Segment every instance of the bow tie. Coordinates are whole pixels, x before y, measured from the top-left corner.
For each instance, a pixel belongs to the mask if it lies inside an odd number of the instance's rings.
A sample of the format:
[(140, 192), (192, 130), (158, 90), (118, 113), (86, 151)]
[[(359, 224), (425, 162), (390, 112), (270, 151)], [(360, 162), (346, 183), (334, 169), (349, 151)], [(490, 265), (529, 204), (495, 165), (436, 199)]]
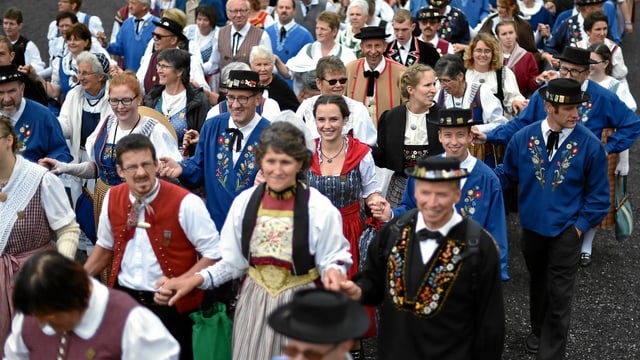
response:
[(375, 83), (375, 78), (376, 80), (379, 76), (381, 74), (377, 71), (366, 70), (364, 73), (365, 78), (368, 78), (367, 87), (367, 96), (372, 96), (374, 95)]
[(444, 236), (438, 231), (432, 231), (425, 228), (417, 232), (416, 237), (419, 241), (427, 240), (431, 239), (436, 240), (439, 244), (444, 238)]
[(236, 143), (236, 152), (240, 152), (242, 148), (241, 145), (244, 136), (242, 132), (239, 129), (235, 128), (227, 128), (225, 131), (232, 134), (232, 138), (229, 144), (229, 150), (233, 152), (233, 144)]

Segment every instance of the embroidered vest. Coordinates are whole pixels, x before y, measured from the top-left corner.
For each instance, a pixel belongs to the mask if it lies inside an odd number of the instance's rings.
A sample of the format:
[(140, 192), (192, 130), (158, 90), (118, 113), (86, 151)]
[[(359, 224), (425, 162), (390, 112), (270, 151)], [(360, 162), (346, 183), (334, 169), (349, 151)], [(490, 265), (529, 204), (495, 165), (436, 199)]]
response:
[(221, 29), (218, 38), (218, 48), (220, 55), (220, 62), (219, 66), (221, 70), (228, 64), (232, 62), (241, 62), (249, 64), (249, 57), (251, 49), (259, 44), (264, 30), (251, 26), (238, 50), (237, 54), (233, 57), (232, 52), (231, 43), (229, 40), (231, 37), (232, 26), (228, 25)]
[[(160, 189), (156, 198), (150, 204), (154, 210), (153, 214), (145, 213), (146, 221), (152, 225), (146, 231), (159, 264), (165, 276), (169, 278), (177, 277), (188, 271), (198, 260), (198, 255), (195, 248), (187, 238), (178, 221), (179, 207), (183, 198), (189, 194), (187, 190), (160, 179)], [(129, 198), (129, 188), (127, 184), (121, 184), (110, 189), (108, 214), (114, 236), (113, 258), (112, 269), (108, 283), (108, 287), (113, 287), (117, 279), (125, 248), (133, 233), (126, 226), (128, 217), (132, 204)], [(175, 304), (180, 313), (188, 312), (198, 307), (202, 301), (203, 293), (201, 289), (195, 289)]]
[[(472, 99), (470, 104), (470, 108), (472, 111), (472, 118), (475, 120), (483, 120), (483, 111), (481, 101), (479, 94), (479, 89), (481, 85), (478, 83), (473, 83), (470, 90), (471, 94), (470, 95)], [(445, 102), (447, 93), (443, 90), (439, 94), (436, 102), (441, 109), (446, 109)]]
[(451, 44), (447, 41), (441, 38), (438, 38), (438, 42), (436, 48), (440, 56), (447, 55), (448, 53), (448, 49), (450, 45)]
[(28, 39), (21, 35), (16, 42), (12, 45), (12, 49), (15, 54), (12, 64), (20, 66), (26, 65), (25, 60), (26, 62), (25, 53), (27, 44), (29, 41)]
[(95, 357), (101, 359), (117, 359), (122, 357), (122, 336), (128, 315), (135, 307), (140, 306), (137, 302), (127, 295), (119, 291), (109, 289), (109, 296), (104, 316), (94, 335), (90, 338), (85, 340), (72, 332), (68, 333), (64, 354), (59, 353), (62, 335), (57, 334), (50, 336), (43, 333), (36, 318), (32, 316), (25, 316), (22, 331), (22, 337), (29, 351), (30, 359), (87, 359)]
[(155, 87), (159, 83), (157, 69), (157, 64), (158, 60), (157, 59), (159, 52), (154, 52), (151, 57), (149, 63), (145, 76), (144, 81), (144, 89), (148, 92)]

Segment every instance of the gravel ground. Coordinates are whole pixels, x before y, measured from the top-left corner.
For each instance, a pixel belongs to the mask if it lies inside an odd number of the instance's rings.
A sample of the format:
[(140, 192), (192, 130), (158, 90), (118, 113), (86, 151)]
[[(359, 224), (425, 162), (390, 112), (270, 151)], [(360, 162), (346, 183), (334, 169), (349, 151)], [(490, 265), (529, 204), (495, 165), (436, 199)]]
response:
[[(640, 359), (640, 324), (640, 304), (637, 300), (639, 295), (640, 253), (639, 236), (637, 231), (627, 242), (616, 242), (613, 230), (601, 230), (596, 237), (593, 262), (590, 267), (579, 269), (567, 355), (567, 360), (600, 359)], [(524, 340), (529, 331), (528, 312), (528, 278), (518, 239), (519, 228), (517, 215), (509, 215), (510, 258), (511, 280), (503, 285), (506, 309), (506, 326), (507, 332), (503, 359), (534, 359), (524, 349)], [(24, 34), (39, 46), (43, 59), (47, 58), (46, 30), (49, 23), (54, 18), (57, 11), (57, 2), (53, 0), (3, 0), (0, 9), (3, 13), (8, 6), (17, 6), (23, 10), (25, 18)], [(640, 82), (635, 81), (635, 71), (640, 70), (640, 66), (636, 60), (640, 54), (640, 47), (631, 46), (640, 42), (640, 28), (626, 38), (622, 46), (629, 71), (630, 86), (633, 94), (640, 94)], [(82, 10), (102, 17), (105, 30), (110, 34), (115, 12), (126, 1), (96, 0), (85, 0)], [(638, 171), (640, 162), (640, 147), (636, 144), (631, 150), (631, 173), (629, 184), (636, 220), (636, 228), (640, 230), (638, 220), (640, 199)], [(375, 346), (371, 340), (364, 343), (370, 350)], [(375, 359), (373, 355), (366, 359)]]

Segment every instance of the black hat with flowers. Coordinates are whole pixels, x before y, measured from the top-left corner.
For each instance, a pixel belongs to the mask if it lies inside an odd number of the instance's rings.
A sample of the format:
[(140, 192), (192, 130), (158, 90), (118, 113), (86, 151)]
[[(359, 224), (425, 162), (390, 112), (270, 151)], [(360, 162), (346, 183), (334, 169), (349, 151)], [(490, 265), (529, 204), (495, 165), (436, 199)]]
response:
[(419, 10), (417, 14), (417, 18), (419, 21), (431, 19), (440, 19), (444, 18), (444, 15), (440, 14), (440, 13), (439, 9), (432, 7), (424, 7)]
[(429, 181), (450, 181), (468, 177), (470, 174), (467, 169), (461, 168), (459, 159), (451, 157), (432, 156), (419, 159), (415, 167), (404, 170), (406, 174), (417, 179)]
[(259, 74), (256, 72), (248, 70), (232, 70), (229, 74), (229, 79), (225, 82), (218, 85), (223, 88), (229, 89), (250, 90), (263, 90), (266, 88), (259, 82)]

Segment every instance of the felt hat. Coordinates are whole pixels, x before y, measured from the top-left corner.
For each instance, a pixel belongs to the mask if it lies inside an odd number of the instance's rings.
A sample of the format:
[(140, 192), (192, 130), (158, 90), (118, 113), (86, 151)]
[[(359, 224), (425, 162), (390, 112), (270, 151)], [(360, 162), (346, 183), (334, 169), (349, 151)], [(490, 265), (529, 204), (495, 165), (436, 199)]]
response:
[(259, 74), (256, 72), (248, 70), (232, 70), (229, 74), (229, 78), (226, 83), (222, 83), (218, 86), (228, 89), (251, 90), (263, 90), (266, 88), (259, 82)]
[(24, 75), (18, 71), (18, 66), (11, 64), (7, 65), (0, 66), (0, 84), (6, 83), (14, 81), (24, 81)]
[(471, 126), (483, 124), (483, 120), (474, 120), (473, 118), (471, 109), (453, 108), (443, 109), (441, 108), (438, 113), (438, 116), (435, 118), (428, 118), (428, 123), (442, 127), (454, 127)]
[(446, 6), (450, 4), (451, 2), (451, 0), (428, 0), (428, 3), (432, 6), (437, 8), (441, 8)]
[(583, 92), (579, 82), (573, 79), (565, 78), (560, 78), (549, 81), (548, 86), (542, 88), (538, 90), (539, 94), (544, 100), (557, 104), (579, 104), (587, 101), (591, 99), (590, 94)]
[(469, 176), (468, 170), (460, 167), (460, 162), (458, 158), (435, 156), (434, 156), (420, 158), (415, 167), (411, 168), (405, 169), (405, 173), (409, 176), (419, 179), (429, 181), (449, 181), (464, 178)]
[(372, 39), (386, 39), (391, 34), (386, 34), (385, 28), (377, 26), (368, 26), (362, 28), (358, 34), (354, 35), (354, 37), (361, 40)]
[(580, 6), (591, 5), (595, 5), (604, 3), (607, 0), (578, 0), (577, 2), (576, 0), (576, 5)]
[(164, 17), (159, 21), (153, 21), (153, 24), (157, 26), (165, 29), (176, 35), (179, 39), (183, 41), (187, 41), (186, 37), (183, 33), (184, 27), (177, 22), (169, 18)]
[(420, 21), (430, 19), (440, 19), (444, 18), (444, 15), (441, 15), (438, 9), (433, 7), (423, 7), (418, 11), (417, 15), (417, 19)]
[(290, 338), (305, 342), (323, 344), (333, 344), (348, 340), (357, 338), (362, 335), (368, 330), (370, 323), (369, 318), (362, 305), (350, 299), (343, 293), (315, 288), (299, 291), (294, 294), (291, 302), (281, 306), (271, 313), (268, 318), (268, 324), (277, 332)]
[(552, 56), (555, 58), (572, 64), (586, 66), (595, 63), (594, 61), (590, 59), (590, 51), (581, 48), (570, 46), (566, 46), (563, 50), (561, 54)]

